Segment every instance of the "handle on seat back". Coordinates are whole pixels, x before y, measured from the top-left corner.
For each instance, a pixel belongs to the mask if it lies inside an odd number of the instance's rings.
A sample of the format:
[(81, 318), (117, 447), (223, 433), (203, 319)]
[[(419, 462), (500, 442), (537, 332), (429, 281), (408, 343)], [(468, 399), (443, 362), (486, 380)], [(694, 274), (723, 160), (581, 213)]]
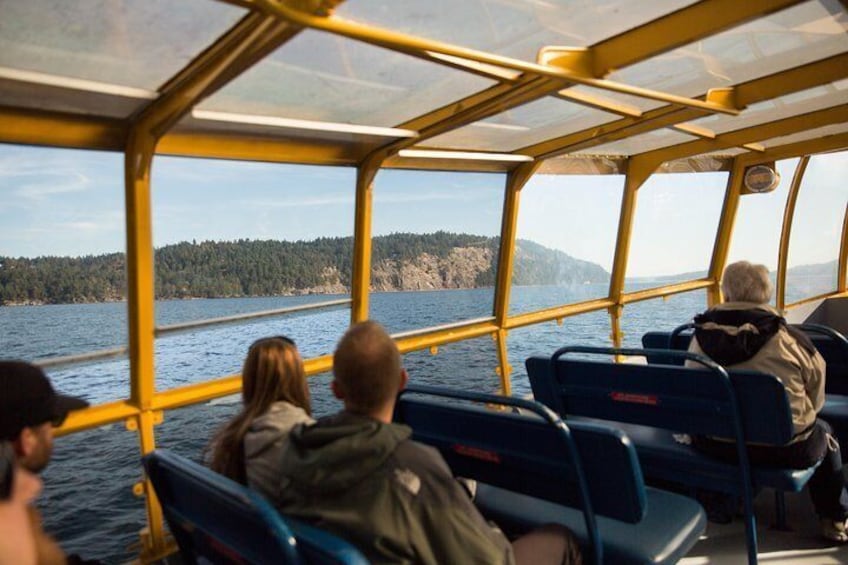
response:
[(694, 329), (695, 325), (693, 322), (688, 322), (690, 323), (683, 324), (675, 328), (669, 335), (668, 346), (667, 344), (668, 349), (673, 349), (674, 339), (680, 334), (685, 331), (689, 329)]
[(828, 336), (848, 350), (848, 338), (838, 331), (828, 326), (820, 324), (809, 324), (806, 323), (802, 324), (790, 324), (794, 327), (808, 333), (816, 333)]

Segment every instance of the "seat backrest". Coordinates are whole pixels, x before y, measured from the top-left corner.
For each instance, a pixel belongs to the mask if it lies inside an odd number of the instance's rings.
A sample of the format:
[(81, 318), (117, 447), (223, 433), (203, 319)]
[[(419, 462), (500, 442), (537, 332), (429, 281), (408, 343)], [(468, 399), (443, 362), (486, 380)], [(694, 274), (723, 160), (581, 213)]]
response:
[[(456, 476), (472, 478), (485, 483), (572, 507), (581, 508), (579, 483), (576, 471), (580, 463), (588, 484), (589, 496), (594, 513), (630, 523), (640, 522), (646, 511), (644, 483), (635, 450), (624, 434), (611, 428), (588, 424), (554, 425), (532, 414), (495, 411), (476, 405), (460, 404), (413, 395), (418, 389), (411, 387), (399, 397), (394, 419), (412, 427), (414, 440), (438, 448)], [(579, 454), (576, 458), (564, 437), (572, 436)]]
[[(745, 441), (781, 445), (787, 443), (793, 436), (791, 413), (784, 388), (774, 376), (748, 371), (730, 372), (730, 388), (719, 373), (706, 369), (667, 365), (637, 365), (561, 357), (552, 362), (551, 358), (533, 356), (525, 362), (535, 398), (563, 416), (582, 416), (658, 427), (675, 431), (729, 438), (735, 438), (734, 403), (738, 405)], [(626, 350), (628, 354), (639, 354), (640, 350)]]
[(300, 524), (292, 528), (282, 516), (259, 494), (237, 483), (183, 457), (163, 450), (157, 450), (143, 457), (143, 463), (161, 504), (170, 529), (178, 544), (184, 561), (195, 564), (200, 556), (213, 563), (271, 563), (298, 564), (318, 563), (363, 564), (367, 562), (353, 546), (331, 534)]
[(818, 324), (801, 324), (796, 326), (808, 335), (826, 363), (826, 392), (829, 394), (848, 395), (848, 339), (839, 332), (830, 327)]
[[(826, 363), (826, 393), (831, 394), (848, 395), (848, 340), (843, 335), (829, 327), (816, 324), (793, 324), (806, 333)], [(692, 336), (691, 331), (678, 331), (685, 326), (681, 326), (672, 332), (656, 331), (647, 332), (642, 337), (642, 347), (650, 349), (662, 349), (687, 350)], [(655, 353), (647, 357), (647, 363), (652, 364), (669, 364), (682, 365), (686, 359)]]
[[(669, 343), (672, 332), (652, 331), (644, 334), (641, 339), (642, 347), (646, 349), (659, 349), (688, 350), (692, 335), (692, 332), (684, 333), (679, 333), (675, 335), (673, 341)], [(664, 355), (656, 353), (646, 357), (647, 363), (652, 364), (684, 365), (685, 358)]]

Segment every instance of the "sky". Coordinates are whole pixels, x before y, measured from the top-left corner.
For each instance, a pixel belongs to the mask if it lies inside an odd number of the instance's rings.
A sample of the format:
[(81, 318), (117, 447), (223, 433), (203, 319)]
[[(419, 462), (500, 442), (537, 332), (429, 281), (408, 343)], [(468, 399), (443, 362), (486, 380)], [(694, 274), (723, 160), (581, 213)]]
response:
[[(154, 246), (185, 241), (252, 239), (311, 240), (317, 237), (352, 236), (355, 172), (352, 168), (282, 165), (166, 157), (154, 159), (152, 183)], [(114, 153), (5, 145), (0, 144), (0, 256), (20, 257), (93, 255), (124, 251), (123, 155)], [(705, 269), (708, 265), (722, 203), (727, 174), (656, 175), (639, 189), (628, 276), (664, 275)], [(440, 230), (495, 236), (500, 232), (505, 175), (387, 170), (378, 173), (374, 190), (373, 235), (399, 232), (425, 233)], [(517, 235), (611, 269), (623, 182), (621, 175), (565, 176), (536, 175), (522, 190)], [(790, 265), (830, 261), (836, 259), (848, 192), (848, 154), (815, 157), (810, 165), (799, 201), (790, 250)], [(796, 160), (780, 163), (781, 185), (774, 193), (742, 197), (730, 260), (745, 258), (775, 267), (784, 203)]]

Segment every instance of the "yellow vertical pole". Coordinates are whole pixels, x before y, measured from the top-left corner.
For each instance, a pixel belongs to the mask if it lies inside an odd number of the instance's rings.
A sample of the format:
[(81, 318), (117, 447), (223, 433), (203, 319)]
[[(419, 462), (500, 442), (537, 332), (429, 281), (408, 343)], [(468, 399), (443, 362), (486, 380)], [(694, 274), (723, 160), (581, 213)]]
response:
[(733, 232), (735, 226), (744, 175), (745, 167), (739, 159), (735, 159), (728, 179), (719, 225), (717, 231), (709, 272), (709, 277), (713, 283), (707, 292), (708, 306), (712, 307), (721, 302), (720, 280), (726, 264)]
[(353, 262), (351, 280), (351, 323), (367, 320), (369, 316), (369, 303), (372, 245), (371, 233), (372, 225), (373, 182), (382, 162), (381, 158), (365, 159), (357, 171), (355, 205)]
[(610, 283), (609, 299), (616, 303), (608, 309), (611, 319), (611, 339), (615, 347), (621, 347), (623, 336), (620, 320), (623, 308), (624, 281), (626, 274), (638, 190), (656, 169), (660, 163), (634, 157), (628, 160), (624, 189), (622, 197), (614, 260)]
[(783, 310), (785, 306), (786, 278), (789, 245), (794, 214), (801, 183), (809, 161), (809, 156), (804, 156), (800, 160), (796, 168), (790, 188), (785, 207), (779, 247), (776, 283), (776, 306), (779, 311)]
[(508, 359), (506, 322), (509, 315), (509, 306), (515, 251), (515, 240), (517, 236), (517, 223), (521, 190), (540, 165), (540, 160), (522, 164), (508, 174), (505, 187), (497, 276), (494, 303), (494, 315), (499, 329), (496, 335), (499, 363), (498, 373), (500, 377), (502, 395), (511, 395), (511, 367)]
[(837, 286), (837, 290), (839, 293), (848, 291), (848, 203), (846, 203), (846, 208), (843, 222), (838, 271)]
[[(130, 377), (130, 401), (141, 410), (137, 426), (142, 454), (152, 451), (155, 447), (151, 407), (155, 389), (154, 374), (154, 277), (150, 182), (152, 160), (156, 139), (145, 130), (134, 129), (129, 140), (125, 156), (125, 194), (127, 253), (127, 281)], [(150, 547), (143, 550), (156, 554), (164, 549), (164, 535), (162, 511), (148, 483), (146, 503)]]

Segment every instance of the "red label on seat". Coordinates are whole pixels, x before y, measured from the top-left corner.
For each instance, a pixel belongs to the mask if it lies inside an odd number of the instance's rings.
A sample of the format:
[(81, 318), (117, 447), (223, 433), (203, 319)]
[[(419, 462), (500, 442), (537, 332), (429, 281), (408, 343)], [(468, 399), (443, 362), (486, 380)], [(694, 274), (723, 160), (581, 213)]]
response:
[(482, 449), (463, 445), (455, 444), (451, 447), (457, 454), (495, 463), (500, 463), (500, 458), (499, 453)]
[(625, 402), (637, 404), (651, 405), (655, 406), (661, 404), (658, 396), (614, 391), (610, 393), (610, 398), (614, 401), (621, 402)]

